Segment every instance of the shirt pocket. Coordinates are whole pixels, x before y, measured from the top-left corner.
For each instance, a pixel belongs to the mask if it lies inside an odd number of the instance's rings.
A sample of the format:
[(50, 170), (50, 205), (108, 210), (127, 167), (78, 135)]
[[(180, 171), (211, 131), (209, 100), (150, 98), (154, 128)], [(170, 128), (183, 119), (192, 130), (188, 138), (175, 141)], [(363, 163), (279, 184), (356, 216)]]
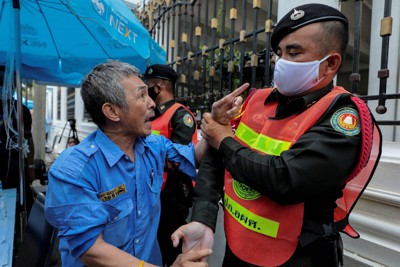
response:
[(112, 206), (120, 212), (117, 215), (109, 219), (108, 223), (105, 226), (103, 233), (103, 239), (108, 243), (119, 248), (125, 247), (133, 240), (134, 234), (134, 224), (131, 219), (131, 214), (133, 210), (133, 204), (132, 199), (128, 198), (124, 198), (113, 203), (106, 203)]
[(147, 192), (148, 200), (147, 204), (149, 208), (151, 205), (150, 216), (156, 216), (160, 209), (160, 198), (161, 188), (163, 181), (163, 172), (155, 168), (150, 172), (150, 177), (146, 180), (147, 188), (148, 194)]

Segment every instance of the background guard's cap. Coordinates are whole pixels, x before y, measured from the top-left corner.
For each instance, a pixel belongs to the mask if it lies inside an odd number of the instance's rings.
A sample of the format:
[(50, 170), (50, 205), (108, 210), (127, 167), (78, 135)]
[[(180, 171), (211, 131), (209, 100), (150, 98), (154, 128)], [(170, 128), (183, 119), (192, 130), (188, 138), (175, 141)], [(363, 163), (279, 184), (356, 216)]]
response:
[(326, 5), (320, 4), (307, 4), (296, 7), (287, 13), (277, 24), (271, 36), (271, 46), (275, 53), (277, 52), (277, 48), (280, 42), (284, 37), (302, 27), (312, 23), (324, 21), (339, 21), (345, 24), (346, 28), (348, 27), (348, 21), (345, 15), (337, 9)]
[(147, 79), (155, 78), (172, 81), (174, 83), (175, 83), (178, 77), (178, 75), (174, 69), (168, 65), (159, 64), (155, 64), (148, 67), (147, 68), (143, 76), (144, 80), (149, 80)]

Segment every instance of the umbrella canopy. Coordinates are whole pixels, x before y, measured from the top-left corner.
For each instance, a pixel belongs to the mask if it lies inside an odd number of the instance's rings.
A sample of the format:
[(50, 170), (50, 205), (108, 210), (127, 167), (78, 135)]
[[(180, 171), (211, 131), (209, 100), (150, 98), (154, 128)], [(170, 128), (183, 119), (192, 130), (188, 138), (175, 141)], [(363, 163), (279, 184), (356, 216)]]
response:
[[(7, 64), (8, 57), (7, 53), (13, 52), (20, 49), (21, 72), (20, 76), (25, 79), (50, 84), (73, 86), (78, 87), (83, 77), (87, 73), (97, 64), (110, 59), (117, 59), (132, 64), (143, 73), (147, 65), (157, 63), (165, 63), (165, 52), (150, 36), (148, 32), (141, 24), (127, 6), (120, 0), (20, 0), (20, 24), (15, 23), (15, 14), (12, 0), (0, 0), (0, 64)], [(20, 48), (16, 48), (15, 35), (19, 40)]]
[[(23, 164), (24, 166), (22, 136), (23, 130), (21, 82), (21, 78), (29, 81), (34, 80), (38, 83), (79, 87), (82, 79), (94, 66), (109, 59), (115, 59), (129, 63), (137, 67), (143, 73), (147, 65), (155, 63), (165, 63), (165, 53), (157, 43), (153, 40), (128, 7), (120, 0), (0, 0), (0, 65), (7, 66), (1, 94), (3, 98), (17, 92), (18, 143), (20, 174), (20, 192), (25, 192)], [(24, 193), (20, 193), (20, 203), (24, 204)]]

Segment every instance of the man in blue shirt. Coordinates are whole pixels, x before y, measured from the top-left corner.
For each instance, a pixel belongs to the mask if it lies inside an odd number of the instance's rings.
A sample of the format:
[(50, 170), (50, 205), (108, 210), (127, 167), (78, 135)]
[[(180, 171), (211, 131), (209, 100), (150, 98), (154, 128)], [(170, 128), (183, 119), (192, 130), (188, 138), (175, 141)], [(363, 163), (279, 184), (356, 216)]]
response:
[[(150, 118), (154, 116), (155, 104), (148, 95), (147, 86), (139, 77), (139, 71), (128, 64), (115, 61), (109, 61), (94, 68), (83, 80), (81, 92), (86, 109), (99, 128), (78, 145), (64, 151), (53, 164), (49, 172), (49, 181), (46, 200), (46, 216), (49, 222), (59, 229), (60, 249), (63, 266), (160, 266), (162, 262), (157, 237), (157, 231), (160, 214), (160, 195), (164, 165), (166, 158), (175, 165), (179, 166), (179, 170), (194, 178), (196, 174), (194, 145), (190, 144), (186, 146), (175, 144), (162, 136), (151, 135), (151, 127)], [(247, 86), (229, 95), (213, 106), (215, 118), (221, 121), (229, 121), (225, 118), (236, 113), (240, 103), (234, 100)], [(201, 251), (181, 254), (172, 266), (186, 266), (210, 254), (212, 250), (206, 249)], [(206, 149), (206, 143), (202, 140), (196, 148), (196, 159), (201, 159)]]

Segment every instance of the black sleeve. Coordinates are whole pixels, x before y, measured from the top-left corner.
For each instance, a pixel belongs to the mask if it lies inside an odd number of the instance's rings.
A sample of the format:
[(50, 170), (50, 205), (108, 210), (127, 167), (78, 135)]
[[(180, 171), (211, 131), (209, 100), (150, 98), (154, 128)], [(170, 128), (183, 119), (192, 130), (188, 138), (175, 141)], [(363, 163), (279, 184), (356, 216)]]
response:
[[(171, 141), (175, 143), (187, 145), (188, 144), (192, 141), (192, 137), (196, 129), (196, 126), (195, 119), (187, 110), (183, 108), (179, 108), (172, 117), (171, 119), (172, 129), (173, 129), (171, 137)], [(187, 117), (190, 116), (190, 118)]]
[(197, 177), (193, 200), (194, 200), (192, 216), (191, 220), (201, 222), (209, 226), (215, 230), (219, 206), (218, 203), (222, 196), (224, 183), (224, 167), (220, 155), (216, 149), (209, 148), (200, 166)]
[(282, 152), (280, 156), (262, 155), (242, 145), (230, 137), (225, 138), (222, 142), (219, 150), (223, 156), (224, 165), (234, 178), (252, 187), (280, 204), (290, 204), (304, 202), (307, 198), (311, 198), (338, 187), (350, 173), (358, 160), (358, 156), (361, 145), (361, 135), (349, 136), (334, 130), (330, 122), (331, 114), (327, 114), (319, 123), (308, 130), (289, 150)]

